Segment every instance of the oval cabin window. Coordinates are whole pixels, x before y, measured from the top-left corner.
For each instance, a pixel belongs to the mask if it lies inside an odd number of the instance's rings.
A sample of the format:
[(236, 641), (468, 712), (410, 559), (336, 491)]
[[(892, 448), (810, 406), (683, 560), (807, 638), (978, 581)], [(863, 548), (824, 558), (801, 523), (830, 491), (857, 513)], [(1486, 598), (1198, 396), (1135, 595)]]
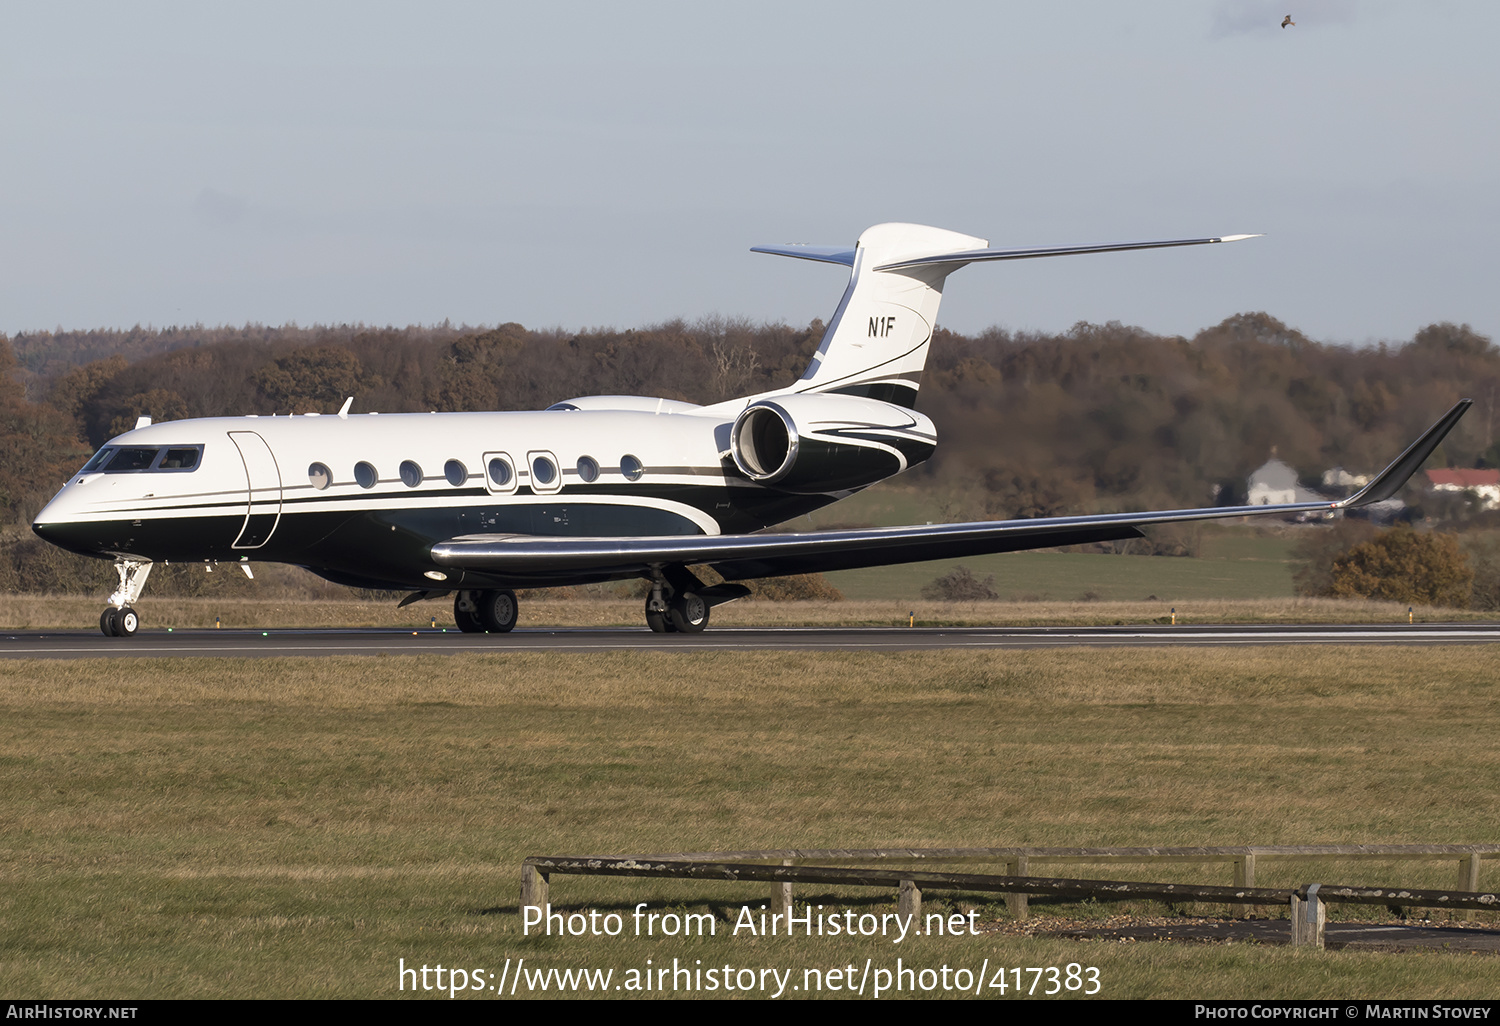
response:
[(507, 488), (513, 479), (514, 473), (510, 463), (502, 457), (494, 457), (489, 461), (488, 468), (490, 477), (494, 488), (499, 489)]

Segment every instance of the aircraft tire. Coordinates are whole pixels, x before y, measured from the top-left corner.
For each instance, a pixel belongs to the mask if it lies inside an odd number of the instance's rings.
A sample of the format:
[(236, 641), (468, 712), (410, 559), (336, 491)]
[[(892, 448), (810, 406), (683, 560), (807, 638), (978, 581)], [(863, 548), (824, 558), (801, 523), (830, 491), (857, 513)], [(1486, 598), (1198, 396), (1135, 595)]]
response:
[(114, 621), (117, 636), (124, 637), (133, 637), (139, 629), (139, 615), (132, 607), (126, 606), (117, 611)]
[(507, 589), (481, 592), (477, 599), (478, 611), (477, 618), (483, 630), (487, 632), (502, 633), (510, 632), (515, 626), (518, 618), (518, 606), (516, 597), (513, 591)]
[(676, 631), (684, 633), (698, 633), (705, 629), (709, 621), (710, 607), (702, 597), (693, 592), (685, 592), (674, 597), (669, 605), (669, 615), (671, 624)]
[(465, 593), (460, 591), (455, 597), (454, 612), (455, 621), (460, 631), (466, 633), (482, 633), (485, 628), (479, 619), (477, 611), (464, 609)]
[(649, 596), (646, 603), (645, 616), (647, 626), (655, 633), (661, 633), (674, 632), (675, 628), (671, 622), (669, 613), (651, 610), (651, 601)]
[(109, 607), (102, 612), (99, 622), (100, 629), (103, 634), (108, 637), (119, 637), (116, 626), (116, 615), (118, 611), (115, 607)]

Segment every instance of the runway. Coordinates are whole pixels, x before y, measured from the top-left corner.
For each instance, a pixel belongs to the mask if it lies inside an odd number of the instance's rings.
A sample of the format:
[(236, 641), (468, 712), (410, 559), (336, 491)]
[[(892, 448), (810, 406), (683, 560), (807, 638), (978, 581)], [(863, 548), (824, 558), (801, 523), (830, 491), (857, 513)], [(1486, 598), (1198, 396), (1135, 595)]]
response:
[(48, 658), (308, 657), (338, 655), (639, 651), (906, 651), (930, 649), (1011, 649), (1073, 647), (1336, 645), (1500, 644), (1500, 623), (1455, 623), (1406, 625), (1284, 625), (902, 628), (718, 628), (699, 634), (654, 634), (644, 628), (526, 628), (506, 634), (478, 635), (440, 629), (196, 630), (144, 631), (129, 639), (109, 638), (92, 631), (0, 632), (0, 658)]

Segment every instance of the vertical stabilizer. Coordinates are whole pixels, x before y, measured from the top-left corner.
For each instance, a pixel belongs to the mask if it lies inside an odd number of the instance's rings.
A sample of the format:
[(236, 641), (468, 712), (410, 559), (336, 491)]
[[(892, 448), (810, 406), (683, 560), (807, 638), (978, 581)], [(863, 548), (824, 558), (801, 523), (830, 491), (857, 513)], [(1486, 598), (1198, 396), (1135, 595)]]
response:
[(876, 269), (903, 261), (986, 248), (987, 240), (916, 224), (888, 223), (869, 228), (860, 237), (854, 251), (850, 283), (808, 369), (792, 390), (798, 392), (829, 392), (869, 397), (914, 408), (946, 276), (963, 263), (940, 263), (886, 270)]

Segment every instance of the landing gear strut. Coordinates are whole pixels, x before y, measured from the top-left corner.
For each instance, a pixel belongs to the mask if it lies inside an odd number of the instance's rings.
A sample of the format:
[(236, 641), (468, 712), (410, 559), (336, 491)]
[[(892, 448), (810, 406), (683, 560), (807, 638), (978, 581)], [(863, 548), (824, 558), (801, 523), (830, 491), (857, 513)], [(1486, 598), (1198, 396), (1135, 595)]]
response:
[(153, 565), (150, 561), (119, 560), (115, 567), (120, 581), (118, 589), (108, 598), (110, 604), (100, 616), (100, 628), (102, 633), (111, 637), (131, 637), (139, 630), (139, 617), (132, 605), (139, 599)]
[(518, 606), (515, 593), (509, 589), (479, 591), (459, 591), (455, 597), (454, 616), (459, 629), (466, 633), (504, 633), (513, 630), (518, 618)]

